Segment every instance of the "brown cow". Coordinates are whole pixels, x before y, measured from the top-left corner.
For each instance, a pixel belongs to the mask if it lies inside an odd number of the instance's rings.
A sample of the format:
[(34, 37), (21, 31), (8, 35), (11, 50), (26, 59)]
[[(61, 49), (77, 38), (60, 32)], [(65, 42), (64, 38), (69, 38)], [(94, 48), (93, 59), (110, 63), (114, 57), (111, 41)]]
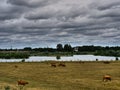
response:
[(105, 61), (102, 63), (106, 64), (110, 64), (110, 61)]
[(104, 75), (103, 77), (103, 81), (109, 81), (107, 80), (111, 81), (111, 76), (109, 75)]
[(19, 80), (18, 83), (18, 85), (23, 85), (24, 87), (27, 83), (28, 85), (28, 82), (21, 80)]
[(80, 64), (84, 64), (86, 62), (82, 61), (79, 61)]
[(16, 65), (13, 67), (18, 68), (18, 66)]
[(51, 67), (56, 67), (57, 66), (56, 63), (51, 63)]
[(58, 66), (66, 67), (65, 63), (59, 63)]

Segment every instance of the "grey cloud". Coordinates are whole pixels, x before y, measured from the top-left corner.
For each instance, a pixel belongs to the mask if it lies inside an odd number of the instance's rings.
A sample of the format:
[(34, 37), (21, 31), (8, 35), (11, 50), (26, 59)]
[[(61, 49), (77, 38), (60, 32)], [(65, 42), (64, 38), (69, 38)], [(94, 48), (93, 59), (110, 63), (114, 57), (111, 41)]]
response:
[(35, 7), (39, 7), (42, 6), (40, 7), (48, 5), (52, 3), (57, 2), (56, 0), (50, 0), (52, 1), (46, 0), (9, 0), (6, 2), (14, 5), (16, 5), (21, 6), (35, 8), (33, 7), (37, 8)]
[(49, 5), (45, 7), (34, 10), (29, 13), (28, 12), (25, 16), (26, 19), (33, 20), (44, 19), (55, 18), (62, 21), (64, 21), (80, 16), (85, 16), (87, 14), (87, 10), (89, 10), (85, 7), (82, 7), (78, 5), (76, 6), (72, 5), (74, 6), (68, 6), (62, 5), (60, 6), (59, 4), (55, 4), (55, 6), (50, 5), (49, 7)]
[[(56, 11), (52, 11), (52, 9), (49, 10), (49, 8), (47, 12), (43, 11), (42, 13), (42, 11), (39, 13), (34, 13), (36, 12), (32, 13), (31, 13), (25, 16), (26, 19), (33, 20), (44, 19), (55, 18), (61, 21), (69, 21), (67, 20), (72, 19), (76, 17), (85, 15), (86, 13), (87, 12), (78, 11), (80, 10), (76, 11), (78, 10), (64, 11), (58, 11), (60, 10)], [(53, 12), (48, 12), (51, 11)]]
[(12, 13), (4, 13), (0, 14), (0, 20), (8, 20), (12, 19), (19, 18), (19, 14), (18, 13), (14, 13), (10, 12)]
[(1, 6), (0, 7), (0, 20), (7, 20), (20, 18), (23, 13), (25, 10), (25, 8), (21, 7), (8, 5), (8, 6), (5, 7)]
[(88, 4), (88, 7), (92, 9), (97, 9), (101, 11), (111, 9), (119, 8), (120, 2), (119, 0), (111, 0), (113, 1), (106, 0), (102, 0), (98, 1), (94, 0), (91, 0), (90, 4)]
[(28, 5), (27, 1), (25, 0), (9, 0), (6, 2), (14, 5), (24, 5), (22, 6), (27, 5)]
[(98, 7), (98, 8), (96, 9), (101, 10), (114, 9), (119, 7), (120, 3), (119, 1), (115, 2), (107, 4), (104, 5), (104, 4)]
[[(53, 43), (52, 45), (62, 42), (63, 43), (82, 44), (112, 44), (116, 42), (117, 44), (120, 43), (117, 39), (119, 39), (120, 18), (119, 7), (120, 1), (118, 0), (111, 1), (107, 0), (103, 0), (99, 1), (93, 0), (63, 0), (55, 1), (57, 0), (5, 0), (9, 2), (4, 2), (4, 3), (0, 1), (0, 39), (1, 43), (5, 43), (9, 44), (10, 40), (14, 40), (14, 45), (22, 46), (23, 45), (29, 45), (33, 46), (38, 45), (44, 45), (48, 44)], [(17, 44), (20, 43), (20, 45)]]
[(107, 18), (111, 19), (118, 18), (120, 17), (120, 15), (119, 11), (120, 9), (109, 9), (111, 10), (109, 10), (98, 12), (98, 14), (91, 15), (90, 17), (98, 19), (105, 18), (106, 19)]
[(120, 1), (119, 0), (115, 0), (110, 2), (109, 0), (102, 0), (94, 3), (92, 3), (88, 6), (94, 11), (90, 13), (89, 17), (96, 18), (94, 19), (99, 19), (104, 18), (104, 19), (108, 18), (114, 20), (119, 20), (120, 12), (119, 14), (120, 6)]

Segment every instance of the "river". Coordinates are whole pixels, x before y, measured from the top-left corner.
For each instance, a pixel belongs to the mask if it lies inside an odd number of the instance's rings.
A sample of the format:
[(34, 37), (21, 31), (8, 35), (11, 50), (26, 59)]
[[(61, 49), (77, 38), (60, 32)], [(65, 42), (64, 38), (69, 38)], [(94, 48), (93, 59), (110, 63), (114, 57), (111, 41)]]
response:
[[(58, 60), (61, 61), (96, 61), (97, 58), (98, 60), (99, 61), (114, 61), (115, 59), (115, 57), (109, 56), (101, 56), (87, 55), (74, 55), (72, 56), (60, 56), (62, 57)], [(53, 60), (57, 60), (55, 56), (32, 56), (27, 59), (24, 60), (27, 62), (35, 62), (46, 61)], [(20, 62), (23, 60), (21, 59), (0, 59), (0, 62)], [(117, 58), (120, 60), (120, 57)]]

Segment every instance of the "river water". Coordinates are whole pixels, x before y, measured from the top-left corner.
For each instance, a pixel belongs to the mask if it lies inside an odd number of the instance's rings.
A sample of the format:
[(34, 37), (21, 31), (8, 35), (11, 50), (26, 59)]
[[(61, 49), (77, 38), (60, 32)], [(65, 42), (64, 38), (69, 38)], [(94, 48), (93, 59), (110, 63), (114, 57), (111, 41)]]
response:
[[(62, 57), (58, 60), (61, 61), (96, 61), (97, 58), (99, 61), (114, 61), (115, 59), (115, 57), (107, 56), (101, 56), (87, 55), (74, 55), (72, 56), (60, 56)], [(53, 60), (57, 60), (55, 56), (32, 56), (27, 59), (24, 60), (27, 62), (35, 62), (46, 61)], [(21, 62), (22, 59), (0, 59), (0, 62)], [(120, 60), (120, 57), (117, 58)]]

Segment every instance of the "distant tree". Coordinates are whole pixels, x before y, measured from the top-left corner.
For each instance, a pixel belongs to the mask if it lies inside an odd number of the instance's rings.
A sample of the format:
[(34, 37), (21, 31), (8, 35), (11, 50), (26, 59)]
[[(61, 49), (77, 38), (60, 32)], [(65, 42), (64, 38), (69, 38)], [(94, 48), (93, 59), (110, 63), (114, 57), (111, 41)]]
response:
[(56, 58), (58, 60), (62, 57), (59, 55), (57, 55)]
[(106, 46), (105, 49), (108, 50), (111, 48), (108, 46)]
[(70, 44), (65, 44), (64, 47), (64, 51), (72, 52), (71, 51), (73, 50)]
[(24, 50), (27, 51), (31, 51), (33, 49), (30, 47), (25, 47)]
[(61, 44), (57, 44), (56, 49), (57, 47), (57, 51), (62, 51), (63, 49), (63, 45)]

